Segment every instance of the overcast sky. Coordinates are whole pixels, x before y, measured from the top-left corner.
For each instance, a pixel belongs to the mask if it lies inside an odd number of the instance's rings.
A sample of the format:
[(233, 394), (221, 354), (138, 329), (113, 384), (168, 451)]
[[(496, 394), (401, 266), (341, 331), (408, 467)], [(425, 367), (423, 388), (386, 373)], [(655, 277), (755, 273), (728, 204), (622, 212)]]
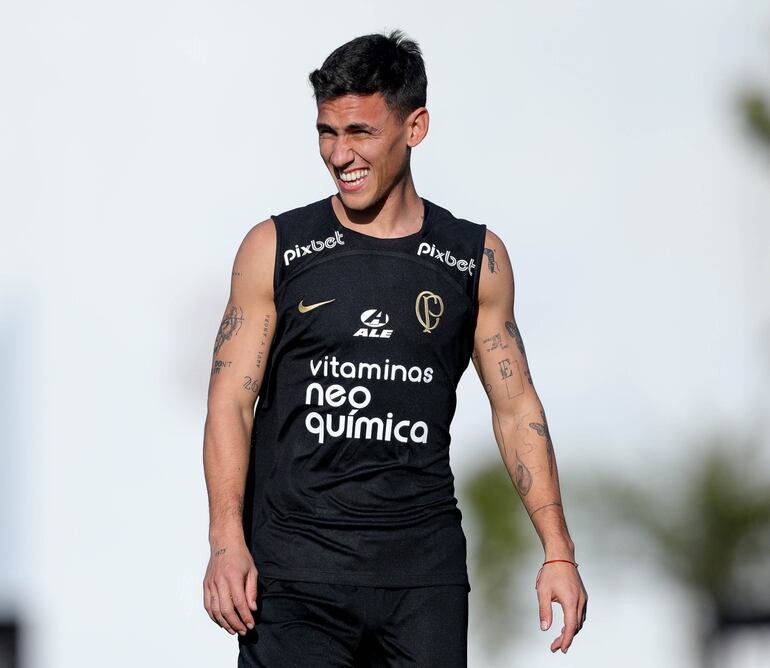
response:
[[(333, 48), (357, 35), (401, 27), (423, 47), (428, 75), (429, 135), (412, 156), (417, 193), (498, 233), (509, 250), (516, 280), (516, 314), (565, 480), (601, 466), (632, 474), (660, 458), (689, 456), (679, 451), (687, 437), (718, 425), (767, 433), (770, 320), (770, 162), (747, 140), (734, 100), (744, 84), (770, 85), (770, 6), (758, 0), (653, 2), (601, 1), (340, 4), (154, 0), (116, 3), (76, 1), (3, 3), (0, 25), (0, 300), (6, 367), (0, 453), (0, 609), (22, 612), (29, 628), (29, 668), (55, 668), (147, 665), (235, 665), (236, 640), (211, 623), (202, 606), (201, 584), (209, 552), (201, 447), (211, 349), (226, 301), (233, 256), (246, 231), (259, 220), (334, 192), (317, 152), (314, 106), (306, 76)], [(692, 603), (641, 566), (638, 584), (607, 581), (606, 568), (592, 567), (589, 541), (573, 534), (591, 603), (587, 623), (567, 655), (551, 659), (548, 647), (561, 625), (544, 634), (538, 630), (535, 591), (529, 591), (530, 628), (500, 665), (596, 666), (620, 659), (626, 667), (691, 665), (687, 631)], [(451, 453), (458, 483), (489, 457), (497, 457), (486, 396), (470, 368), (461, 382)], [(746, 643), (725, 657), (726, 666), (749, 666), (756, 644)], [(488, 665), (472, 641), (470, 666)], [(534, 582), (538, 555), (522, 578)]]

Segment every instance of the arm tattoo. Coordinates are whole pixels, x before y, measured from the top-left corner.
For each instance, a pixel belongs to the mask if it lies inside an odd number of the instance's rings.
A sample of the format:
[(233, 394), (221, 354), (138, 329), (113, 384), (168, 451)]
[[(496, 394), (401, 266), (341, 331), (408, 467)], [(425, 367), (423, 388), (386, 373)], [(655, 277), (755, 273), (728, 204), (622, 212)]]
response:
[(530, 518), (537, 512), (542, 509), (546, 507), (553, 506), (557, 506), (562, 507), (562, 504), (559, 502), (552, 502), (539, 507), (534, 510), (530, 513), (529, 514)]
[(270, 322), (270, 316), (269, 314), (264, 317), (262, 329), (262, 339), (260, 343), (260, 349), (257, 353), (257, 358), (256, 367), (260, 368), (262, 364), (264, 356), (264, 349), (267, 345), (267, 339), (269, 330)]
[(243, 388), (252, 391), (257, 394), (259, 386), (259, 382), (255, 379), (254, 379), (249, 376), (244, 376)]
[(216, 338), (214, 350), (214, 354), (216, 355), (223, 343), (236, 335), (242, 324), (244, 318), (242, 309), (238, 306), (233, 306), (229, 313), (225, 315), (222, 321), (218, 332)]
[(230, 361), (219, 360), (215, 359), (213, 363), (212, 368), (211, 375), (218, 375), (222, 369), (231, 367), (232, 362)]
[(506, 329), (511, 337), (513, 337), (522, 356), (526, 357), (524, 346), (520, 333), (515, 321), (506, 321), (505, 324)]
[(490, 346), (485, 349), (489, 352), (498, 348), (504, 349), (510, 347), (502, 341), (502, 337), (500, 331), (492, 336), (487, 338), (482, 341)]
[(524, 388), (518, 361), (514, 360), (515, 369), (516, 373), (514, 374), (511, 367), (511, 361), (508, 357), (499, 361), (498, 364), (501, 376), (506, 388), (507, 398), (512, 399), (524, 392)]
[(516, 457), (515, 478), (514, 482), (517, 489), (522, 496), (525, 496), (530, 490), (532, 483), (532, 476), (529, 470), (518, 456), (518, 451), (516, 451)]
[(541, 409), (540, 411), (542, 419), (542, 423), (534, 422), (530, 422), (529, 426), (537, 432), (539, 436), (546, 438), (546, 448), (548, 459), (550, 477), (553, 477), (555, 460), (552, 442), (547, 423), (544, 411)]
[(485, 247), (483, 253), (487, 257), (489, 270), (491, 273), (500, 272), (499, 263), (496, 262), (495, 258), (495, 254), (493, 249)]

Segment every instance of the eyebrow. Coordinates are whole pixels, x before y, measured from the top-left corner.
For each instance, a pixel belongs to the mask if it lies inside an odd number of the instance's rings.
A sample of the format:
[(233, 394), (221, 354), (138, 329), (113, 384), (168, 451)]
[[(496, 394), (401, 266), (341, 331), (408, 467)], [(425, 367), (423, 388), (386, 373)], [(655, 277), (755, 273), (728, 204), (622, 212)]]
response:
[[(344, 130), (347, 132), (352, 132), (361, 130), (375, 134), (379, 132), (377, 128), (365, 123), (352, 123), (345, 126)], [(319, 123), (316, 126), (318, 131), (328, 131), (336, 133), (336, 130), (327, 124)]]

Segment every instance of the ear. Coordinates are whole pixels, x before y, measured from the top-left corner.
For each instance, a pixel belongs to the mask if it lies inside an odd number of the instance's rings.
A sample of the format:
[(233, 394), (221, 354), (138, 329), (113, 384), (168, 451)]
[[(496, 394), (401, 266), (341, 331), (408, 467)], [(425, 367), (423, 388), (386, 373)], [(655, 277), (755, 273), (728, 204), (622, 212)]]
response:
[(417, 146), (424, 138), (428, 132), (429, 124), (429, 113), (426, 107), (419, 107), (411, 112), (405, 121), (405, 125), (407, 132), (407, 145), (411, 148)]

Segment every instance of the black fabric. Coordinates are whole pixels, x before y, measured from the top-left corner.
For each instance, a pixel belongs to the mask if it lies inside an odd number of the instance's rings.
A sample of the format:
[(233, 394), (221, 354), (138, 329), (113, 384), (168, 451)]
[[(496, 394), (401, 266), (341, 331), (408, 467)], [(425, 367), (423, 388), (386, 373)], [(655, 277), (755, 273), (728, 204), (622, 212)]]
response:
[[(476, 302), (486, 226), (455, 218), (449, 211), (424, 199), (425, 215), (421, 231), (401, 238), (381, 239), (341, 226), (329, 197), (273, 217), (278, 235), (274, 275), (277, 324), (254, 421), (248, 503), (254, 511), (243, 516), (256, 566), (264, 577), (354, 585), (403, 586), (467, 584), (466, 545), (449, 459), (450, 425), (456, 409), (456, 387), (470, 360), (477, 312)], [(314, 308), (300, 313), (299, 305)]]
[(402, 668), (418, 666), (422, 668), (467, 668), (468, 591), (462, 584), (407, 588), (388, 588), (277, 580), (259, 576), (254, 628), (243, 636), (237, 635), (239, 645), (238, 668)]

